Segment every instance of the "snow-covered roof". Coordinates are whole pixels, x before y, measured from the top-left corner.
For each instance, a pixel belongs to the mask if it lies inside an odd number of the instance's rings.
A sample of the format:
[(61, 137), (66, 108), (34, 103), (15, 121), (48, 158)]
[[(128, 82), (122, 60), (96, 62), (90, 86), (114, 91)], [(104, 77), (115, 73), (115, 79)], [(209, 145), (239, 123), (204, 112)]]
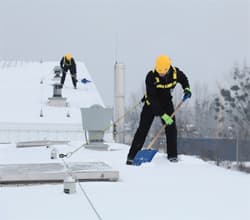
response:
[[(63, 192), (63, 184), (58, 184), (7, 186), (0, 186), (0, 220), (78, 220), (82, 219), (91, 220), (168, 220), (246, 220), (250, 219), (250, 177), (246, 174), (218, 167), (193, 157), (181, 155), (179, 163), (170, 163), (163, 153), (157, 153), (152, 162), (138, 166), (126, 166), (125, 162), (129, 146), (115, 143), (111, 143), (112, 137), (108, 141), (110, 146), (109, 151), (98, 151), (82, 148), (69, 158), (64, 158), (65, 162), (96, 162), (101, 161), (106, 163), (119, 172), (119, 182), (83, 182), (77, 186), (77, 193), (68, 195)], [(70, 104), (71, 118), (66, 117), (66, 109), (61, 107), (46, 107), (47, 98), (52, 95), (52, 88), (50, 80), (53, 76), (52, 71), (57, 62), (34, 63), (12, 62), (0, 62), (0, 98), (1, 102), (0, 119), (0, 124), (4, 122), (23, 123), (47, 123), (53, 129), (52, 123), (81, 123), (80, 107), (88, 107), (94, 104), (104, 105), (94, 83), (79, 85), (78, 89), (74, 90), (68, 74), (62, 95), (67, 97)], [(58, 158), (54, 160), (50, 160), (51, 148), (40, 147), (30, 148), (16, 148), (16, 144), (0, 144), (0, 164), (37, 163), (63, 163), (62, 159)], [(59, 145), (55, 147), (59, 153), (65, 154), (79, 148), (83, 142), (72, 142), (68, 145)], [(78, 78), (86, 78), (92, 80), (83, 63), (78, 63)], [(39, 117), (41, 102), (44, 110), (44, 118)], [(86, 197), (86, 194), (92, 203), (93, 208)], [(98, 211), (99, 216), (95, 213), (93, 207)], [(44, 84), (40, 84), (41, 79), (44, 79)]]
[[(181, 155), (178, 163), (170, 163), (162, 152), (157, 154), (151, 163), (146, 163), (141, 166), (129, 166), (125, 165), (126, 156), (129, 149), (126, 145), (111, 143), (109, 151), (96, 151), (83, 148), (69, 158), (65, 158), (65, 162), (85, 162), (102, 161), (108, 164), (114, 169), (119, 171), (120, 178), (118, 182), (81, 182), (82, 189), (76, 184), (76, 193), (68, 195), (63, 193), (63, 183), (25, 186), (21, 185), (17, 187), (9, 186), (0, 187), (0, 202), (1, 220), (56, 220), (80, 219), (95, 220), (99, 219), (91, 207), (82, 190), (85, 191), (102, 220), (150, 220), (154, 219), (159, 220), (233, 220), (237, 219), (244, 220), (249, 219), (250, 191), (249, 192), (250, 179), (249, 175), (235, 171), (228, 170), (208, 163), (194, 157)], [(1, 164), (18, 163), (40, 163), (63, 162), (59, 158), (54, 160), (50, 159), (51, 148), (40, 147), (15, 149), (15, 145), (0, 145), (0, 158)], [(72, 151), (82, 144), (72, 142), (70, 146), (55, 146), (59, 152), (64, 153)]]
[[(57, 62), (36, 62), (4, 61), (0, 61), (0, 99), (1, 105), (0, 118), (0, 122), (31, 123), (81, 123), (80, 107), (90, 107), (91, 105), (98, 104), (104, 106), (103, 101), (88, 71), (83, 62), (77, 62), (77, 77), (79, 81), (84, 78), (89, 80), (92, 82), (84, 84), (78, 81), (78, 90), (73, 89), (71, 78), (68, 72), (62, 92), (63, 97), (67, 97), (68, 107), (52, 107), (47, 105), (48, 100), (53, 94), (53, 76), (54, 78), (53, 68), (60, 64)], [(40, 117), (40, 111), (42, 107), (44, 117)], [(65, 117), (69, 110), (71, 117)]]

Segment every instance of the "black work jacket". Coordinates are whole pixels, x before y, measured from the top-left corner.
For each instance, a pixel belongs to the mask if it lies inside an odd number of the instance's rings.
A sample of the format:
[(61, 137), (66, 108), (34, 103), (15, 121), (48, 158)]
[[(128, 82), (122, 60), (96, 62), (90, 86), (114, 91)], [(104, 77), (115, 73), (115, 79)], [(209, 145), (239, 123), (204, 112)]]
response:
[(61, 62), (60, 60), (60, 65), (63, 70), (66, 71), (69, 69), (70, 69), (71, 73), (76, 73), (76, 64), (74, 58), (70, 58), (72, 59), (69, 61), (64, 57), (66, 56), (62, 57)]
[(171, 66), (170, 69), (167, 74), (163, 77), (160, 76), (156, 71), (157, 70), (153, 70), (148, 73), (146, 77), (146, 87), (145, 104), (149, 107), (150, 107), (154, 114), (154, 115), (158, 115), (160, 116), (167, 112), (166, 111), (165, 109), (172, 103), (172, 99), (171, 90), (174, 89), (177, 83), (180, 83), (183, 89), (187, 88), (188, 87), (189, 89), (189, 83), (187, 78), (185, 74), (180, 70), (176, 67)]

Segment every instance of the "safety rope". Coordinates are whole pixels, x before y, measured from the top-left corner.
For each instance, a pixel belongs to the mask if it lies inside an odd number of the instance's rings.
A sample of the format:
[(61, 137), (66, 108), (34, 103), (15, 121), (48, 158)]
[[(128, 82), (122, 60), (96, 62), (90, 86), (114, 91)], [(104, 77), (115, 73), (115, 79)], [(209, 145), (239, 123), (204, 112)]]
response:
[(63, 158), (61, 158), (66, 169), (67, 174), (70, 176), (74, 179), (75, 179), (78, 185), (89, 204), (99, 220), (102, 220), (102, 218), (98, 212), (90, 198), (87, 193), (84, 189), (79, 180), (74, 176), (72, 171), (69, 166)]
[[(109, 129), (110, 129), (112, 125), (116, 125), (119, 122), (129, 113), (139, 106), (141, 103), (141, 101), (137, 103), (132, 107), (123, 115), (118, 118), (113, 124), (110, 124), (101, 131), (105, 132)], [(82, 148), (85, 147), (86, 144), (88, 144), (86, 139), (86, 142), (82, 144), (82, 145), (78, 147), (74, 150), (65, 154), (59, 154), (60, 159), (61, 158), (65, 158), (63, 157), (69, 158), (78, 151)]]
[[(76, 181), (84, 196), (88, 202), (98, 219), (98, 220), (102, 220), (102, 218), (100, 214), (99, 214), (97, 210), (87, 193), (84, 189), (82, 185), (78, 179), (74, 176), (72, 171), (68, 164), (67, 163), (64, 159), (64, 157), (68, 158), (70, 157), (78, 151), (83, 147), (84, 147), (86, 143), (84, 143), (79, 147), (72, 151), (67, 153), (68, 154), (59, 154), (60, 159), (61, 158), (66, 169), (67, 174), (76, 180)], [(141, 104), (141, 100), (140, 102), (136, 103), (136, 105), (135, 105), (129, 109), (126, 113), (117, 119), (114, 124), (116, 123), (116, 124), (130, 112), (136, 108)], [(110, 124), (103, 130), (104, 132), (109, 129), (112, 125), (113, 124)]]
[(92, 208), (96, 215), (99, 220), (103, 220), (102, 219), (100, 215), (92, 202), (84, 189), (78, 179), (77, 182), (82, 192)]

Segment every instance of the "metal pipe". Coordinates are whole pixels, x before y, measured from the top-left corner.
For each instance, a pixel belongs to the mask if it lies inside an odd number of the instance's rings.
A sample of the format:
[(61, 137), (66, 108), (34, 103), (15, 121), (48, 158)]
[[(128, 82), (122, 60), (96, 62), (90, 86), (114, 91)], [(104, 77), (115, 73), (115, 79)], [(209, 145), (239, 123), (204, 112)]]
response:
[[(114, 117), (114, 121), (118, 121), (116, 120), (125, 114), (125, 88), (124, 84), (125, 72), (125, 65), (120, 63), (115, 62), (114, 73)], [(120, 123), (113, 125), (116, 126), (116, 134), (114, 134), (114, 138), (116, 142), (124, 143), (124, 118), (123, 118), (118, 122)]]

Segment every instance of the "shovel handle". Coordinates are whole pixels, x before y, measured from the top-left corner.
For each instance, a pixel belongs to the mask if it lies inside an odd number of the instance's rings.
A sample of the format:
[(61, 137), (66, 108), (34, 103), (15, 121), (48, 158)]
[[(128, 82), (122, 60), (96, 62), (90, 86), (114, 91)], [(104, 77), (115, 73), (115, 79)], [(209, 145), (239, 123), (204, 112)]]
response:
[[(164, 129), (165, 129), (166, 125), (165, 123), (157, 133), (150, 143), (149, 144), (146, 149), (151, 149), (154, 144), (161, 134)], [(173, 118), (176, 113), (184, 102), (186, 100), (182, 100), (177, 106), (175, 109), (176, 110), (172, 113), (170, 117)]]

